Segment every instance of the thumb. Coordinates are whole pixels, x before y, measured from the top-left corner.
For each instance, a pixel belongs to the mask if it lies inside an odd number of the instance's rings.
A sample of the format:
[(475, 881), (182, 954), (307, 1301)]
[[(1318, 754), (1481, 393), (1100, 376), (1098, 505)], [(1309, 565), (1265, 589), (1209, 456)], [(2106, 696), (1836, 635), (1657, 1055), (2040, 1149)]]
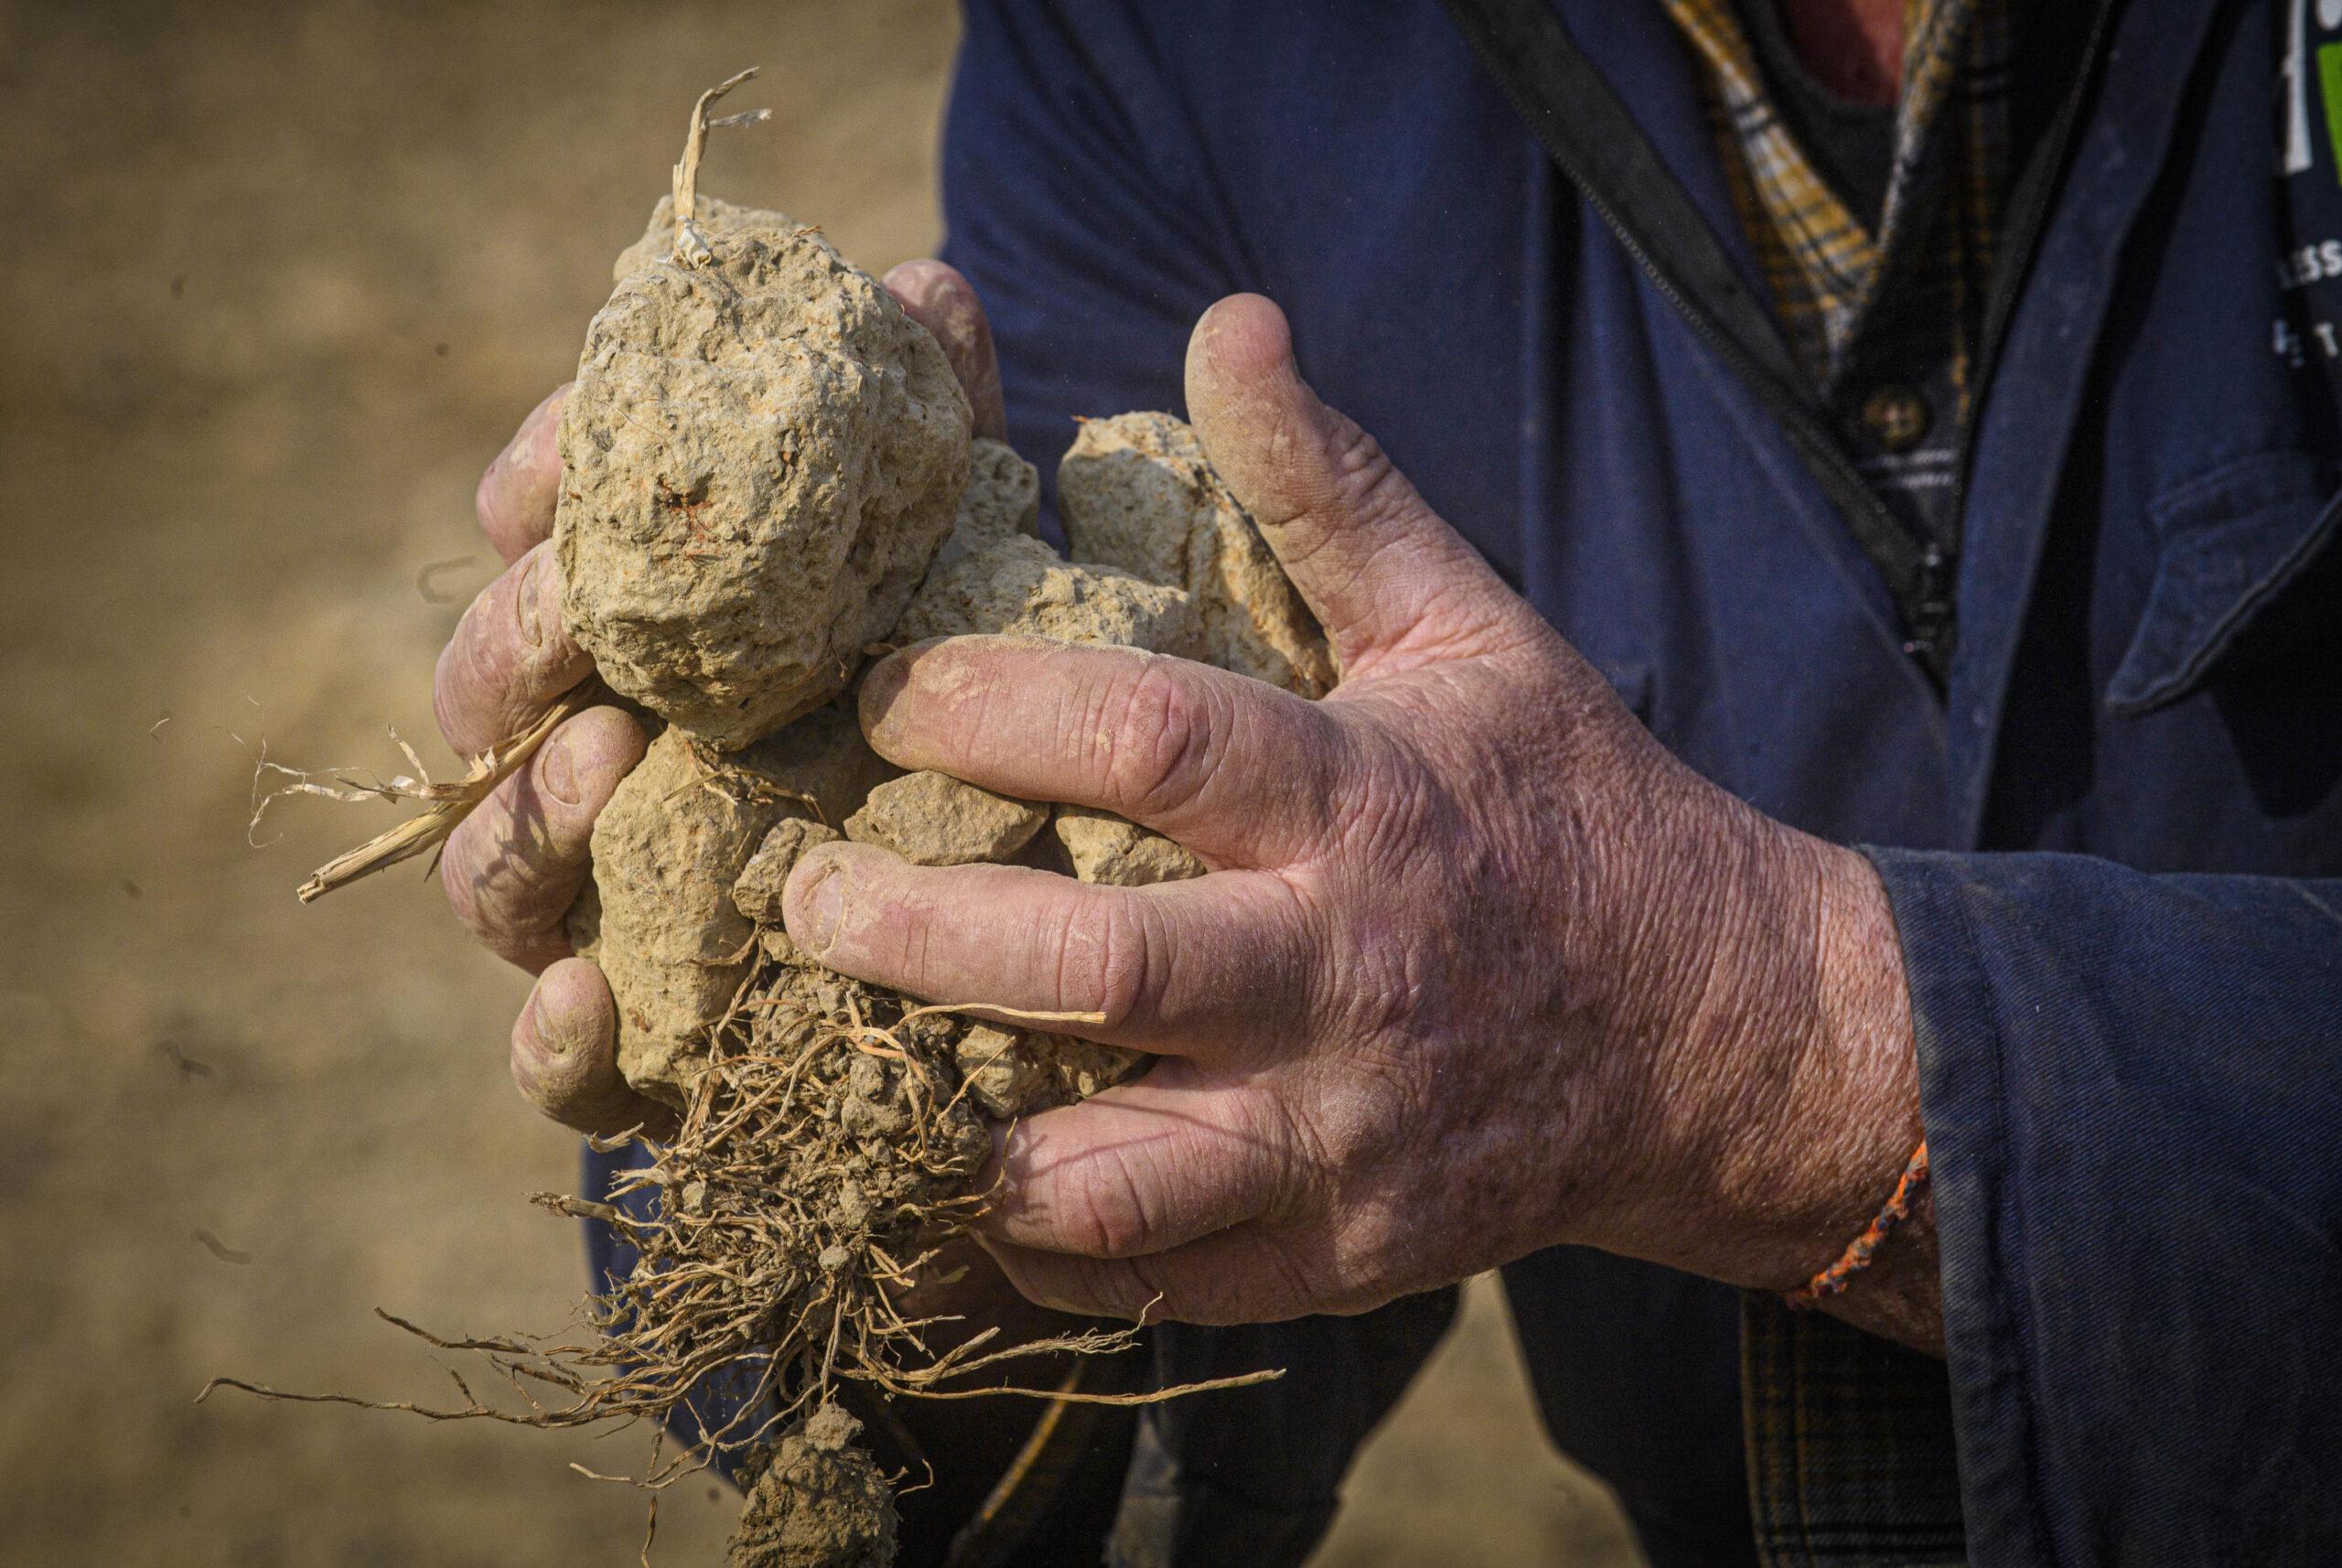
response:
[(1224, 297), (1203, 315), (1191, 338), (1186, 366), (1187, 399), (1198, 434), (1215, 469), (1260, 525), (1266, 541), (1334, 643), (1343, 671), (1353, 677), (1380, 657), (1423, 652), (1490, 630), (1518, 602), (1479, 554), (1429, 507), (1367, 431), (1321, 402), (1298, 373), (1286, 317), (1275, 304), (1257, 295)]

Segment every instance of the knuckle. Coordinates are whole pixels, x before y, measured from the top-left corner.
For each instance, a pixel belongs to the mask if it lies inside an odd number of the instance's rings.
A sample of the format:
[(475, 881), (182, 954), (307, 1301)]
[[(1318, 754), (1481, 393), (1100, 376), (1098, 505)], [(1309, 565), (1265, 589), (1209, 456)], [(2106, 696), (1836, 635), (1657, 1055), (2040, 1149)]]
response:
[(1081, 1304), (1079, 1309), (1093, 1315), (1136, 1320), (1159, 1295), (1141, 1264), (1133, 1260), (1084, 1259), (1077, 1262), (1075, 1291)]
[(1360, 766), (1359, 748), (1350, 731), (1352, 721), (1342, 708), (1297, 700), (1275, 703), (1278, 722), (1273, 729), (1264, 723), (1258, 733), (1242, 739), (1247, 756), (1273, 756), (1282, 778), (1278, 794), (1278, 825), (1285, 830), (1288, 843), (1327, 849), (1338, 842), (1342, 803)]
[(1331, 423), (1321, 426), (1316, 418), (1297, 413), (1282, 413), (1270, 445), (1273, 460), (1295, 476), (1294, 490), (1284, 514), (1265, 521), (1276, 536), (1276, 549), (1289, 569), (1306, 568), (1318, 553), (1348, 534), (1358, 518), (1380, 514), (1406, 488), (1379, 439), (1349, 417), (1329, 410), (1322, 416)]
[(1138, 1258), (1087, 1261), (1088, 1288), (1099, 1315), (1136, 1321), (1159, 1322), (1180, 1316), (1174, 1297), (1178, 1282), (1165, 1276), (1176, 1274), (1162, 1254)]
[(527, 967), (541, 967), (547, 956), (539, 952), (548, 933), (554, 932), (566, 912), (572, 892), (557, 867), (548, 865), (541, 834), (521, 818), (510, 794), (517, 781), (511, 781), (450, 836), (440, 868), (446, 895), (455, 917), (478, 941), (501, 957)]
[(434, 714), (445, 736), (457, 751), (469, 755), (501, 742), (526, 726), (543, 702), (584, 674), (584, 657), (561, 625), (558, 609), (544, 601), (556, 577), (545, 568), (544, 545), (531, 551), (474, 598), (440, 656), (434, 676)]
[(1456, 804), (1422, 759), (1405, 747), (1384, 743), (1345, 770), (1331, 826), (1337, 841), (1353, 862), (1380, 873), (1398, 872), (1420, 855), (1425, 843), (1451, 845), (1459, 842)]
[(503, 725), (518, 682), (506, 579), (500, 578), (481, 592), (459, 621), (435, 670), (434, 713), (446, 739), (460, 753), (474, 754), (502, 736), (488, 733)]
[(1125, 1262), (1131, 1282), (1124, 1289), (1119, 1316), (1153, 1322), (1173, 1321), (1208, 1326), (1225, 1326), (1298, 1316), (1308, 1309), (1307, 1291), (1292, 1281), (1290, 1262), (1256, 1232), (1244, 1236), (1240, 1245), (1214, 1250), (1208, 1258), (1170, 1251)]
[(508, 452), (500, 453), (484, 469), (475, 489), (474, 502), (476, 519), (482, 531), (491, 541), (500, 544), (509, 537), (510, 532), (504, 522), (501, 510), (502, 503), (503, 475), (508, 464)]
[[(1058, 994), (1073, 1006), (1091, 997), (1107, 1030), (1119, 1032), (1152, 1016), (1160, 1004), (1164, 979), (1157, 932), (1143, 901), (1129, 897), (1112, 897), (1099, 908), (1085, 909), (1078, 905), (1062, 946)], [(1086, 975), (1075, 972), (1083, 959), (1093, 972)]]
[(525, 1100), (543, 1110), (558, 1097), (563, 1063), (533, 1029), (529, 1013), (524, 1012), (514, 1026), (509, 1056), (509, 1069), (514, 1085)]
[(435, 671), (433, 687), (433, 714), (443, 736), (458, 755), (469, 755), (476, 749), (471, 744), (476, 728), (472, 695), (478, 682), (472, 671), (473, 656), (468, 630), (478, 606), (477, 600), (473, 610), (467, 610), (449, 642), (442, 649)]
[(1359, 950), (1345, 955), (1348, 974), (1347, 1015), (1350, 1026), (1368, 1039), (1401, 1038), (1417, 1023), (1439, 979), (1427, 943), (1403, 940), (1363, 943)]
[(1288, 1317), (1324, 1308), (1330, 1294), (1305, 1259), (1304, 1250), (1263, 1232), (1247, 1251), (1252, 1269), (1231, 1272), (1230, 1284), (1212, 1319), (1218, 1323), (1235, 1323), (1261, 1317)]
[(504, 883), (511, 873), (495, 868), (499, 857), (489, 840), (492, 828), (485, 811), (462, 824), (449, 839), (441, 864), (442, 879), (448, 904), (460, 923), (477, 938), (495, 947), (506, 931)]
[(1142, 661), (1118, 697), (1118, 710), (1109, 732), (1112, 736), (1107, 788), (1122, 813), (1143, 818), (1176, 811), (1195, 800), (1219, 766), (1227, 716), (1209, 686), (1194, 681), (1181, 660), (1154, 655)]
[(1377, 438), (1351, 418), (1338, 414), (1328, 439), (1329, 470), (1337, 493), (1336, 499), (1353, 511), (1372, 510), (1390, 499), (1392, 481), (1398, 478), (1398, 470)]
[(457, 921), (477, 939), (487, 942), (497, 927), (483, 899), (481, 879), (474, 873), (473, 836), (467, 832), (473, 824), (467, 822), (450, 838), (441, 861), (442, 882), (447, 902)]
[(1155, 1250), (1157, 1227), (1141, 1176), (1126, 1151), (1112, 1146), (1097, 1151), (1077, 1167), (1069, 1196), (1070, 1236), (1075, 1252), (1101, 1259), (1125, 1259)]
[(1275, 1223), (1292, 1225), (1327, 1207), (1327, 1194), (1338, 1179), (1344, 1151), (1336, 1149), (1328, 1136), (1295, 1101), (1296, 1097), (1270, 1096), (1262, 1137), (1280, 1154), (1274, 1165), (1278, 1176), (1263, 1216)]
[(562, 406), (574, 383), (564, 383), (531, 412), (501, 451), (489, 463), (474, 490), (475, 515), (484, 534), (508, 563), (543, 539), (550, 527), (560, 464), (555, 444)]

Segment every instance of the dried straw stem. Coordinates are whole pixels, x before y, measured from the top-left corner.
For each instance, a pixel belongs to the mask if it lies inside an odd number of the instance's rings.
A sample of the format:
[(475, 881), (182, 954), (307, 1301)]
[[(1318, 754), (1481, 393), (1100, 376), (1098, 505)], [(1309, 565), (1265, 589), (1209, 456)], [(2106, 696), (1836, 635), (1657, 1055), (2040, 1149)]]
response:
[(750, 67), (702, 93), (693, 107), (683, 155), (672, 169), (671, 188), (676, 231), (672, 255), (686, 265), (704, 265), (712, 256), (712, 251), (696, 222), (697, 178), (709, 129), (752, 125), (768, 119), (769, 110), (758, 109), (710, 121), (707, 113), (711, 105), (742, 84), (757, 76), (760, 68)]
[(317, 793), (341, 800), (410, 799), (430, 801), (428, 810), (318, 868), (295, 891), (304, 904), (378, 871), (441, 847), (468, 815), (530, 759), (556, 727), (605, 695), (598, 682), (589, 681), (564, 695), (522, 734), (475, 758), (465, 779), (449, 784), (433, 783), (409, 748), (417, 775), (374, 783), (336, 774), (328, 784), (298, 773), (279, 793)]

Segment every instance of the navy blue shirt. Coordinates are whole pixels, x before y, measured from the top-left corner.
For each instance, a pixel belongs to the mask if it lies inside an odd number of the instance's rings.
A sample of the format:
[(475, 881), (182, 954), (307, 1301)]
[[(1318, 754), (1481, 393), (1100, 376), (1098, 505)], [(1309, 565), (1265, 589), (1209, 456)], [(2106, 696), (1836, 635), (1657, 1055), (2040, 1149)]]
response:
[[(982, 291), (1001, 345), (1013, 440), (1047, 473), (1079, 414), (1179, 406), (1183, 346), (1197, 315), (1223, 294), (1256, 289), (1285, 306), (1310, 381), (1376, 435), (1433, 503), (1606, 674), (1662, 741), (1708, 777), (1796, 827), (1874, 850), (1906, 949), (1941, 1232), (1949, 1397), (1971, 1561), (1978, 1564), (2342, 1561), (2342, 583), (2333, 376), (2342, 194), (2316, 52), (2329, 41), (2308, 4), (2135, 0), (2123, 6), (1981, 410), (1965, 506), (1959, 651), (1941, 693), (1907, 655), (1882, 582), (1783, 435), (1557, 173), (1433, 0), (971, 3), (944, 145), (948, 254)], [(1584, 1253), (1523, 1260), (1507, 1283), (1537, 1309), (1526, 1349), (1555, 1437), (1617, 1484), (1659, 1562), (1746, 1556), (1729, 1293), (1644, 1266)], [(1169, 1406), (1144, 1435), (1126, 1517), (1169, 1518), (1152, 1561), (1291, 1560), (1323, 1521), (1348, 1450), (1398, 1386), (1359, 1340), (1382, 1316), (1278, 1329), (1296, 1378), (1239, 1422)], [(1558, 0), (1557, 9), (1756, 286), (1687, 58), (1655, 0)], [(1269, 1329), (1171, 1335), (1186, 1366), (1247, 1363)]]

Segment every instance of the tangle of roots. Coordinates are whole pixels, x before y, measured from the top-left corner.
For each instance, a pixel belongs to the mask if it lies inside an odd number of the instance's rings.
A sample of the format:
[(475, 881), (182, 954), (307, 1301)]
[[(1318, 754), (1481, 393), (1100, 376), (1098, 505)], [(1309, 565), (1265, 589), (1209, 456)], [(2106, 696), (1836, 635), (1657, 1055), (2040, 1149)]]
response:
[[(1026, 1357), (1110, 1354), (1133, 1346), (1137, 1329), (1095, 1329), (1000, 1348), (991, 1327), (934, 1354), (928, 1333), (948, 1320), (910, 1316), (897, 1306), (917, 1271), (968, 1227), (986, 1198), (973, 1185), (992, 1144), (963, 1070), (983, 1066), (954, 1053), (972, 1027), (964, 1018), (798, 961), (761, 957), (717, 1026), (671, 1141), (656, 1144), (634, 1131), (596, 1144), (605, 1150), (640, 1144), (650, 1161), (618, 1177), (605, 1202), (539, 1193), (543, 1207), (606, 1222), (639, 1258), (627, 1278), (587, 1304), (590, 1333), (567, 1337), (446, 1337), (384, 1313), (383, 1317), (438, 1348), (478, 1353), (519, 1396), (521, 1408), (482, 1402), (451, 1368), (462, 1404), (446, 1409), (337, 1394), (289, 1394), (231, 1378), (212, 1381), (268, 1398), (355, 1404), (445, 1420), (482, 1418), (553, 1430), (647, 1419), (690, 1440), (639, 1477), (592, 1476), (661, 1489), (714, 1462), (746, 1479), (800, 1468), (797, 1452), (841, 1417), (830, 1396), (843, 1379), (894, 1394), (954, 1399), (1006, 1393), (1132, 1404), (1277, 1376), (1273, 1370), (1143, 1394), (1089, 1394), (960, 1379)], [(817, 1447), (867, 1464), (857, 1449), (823, 1443)]]

